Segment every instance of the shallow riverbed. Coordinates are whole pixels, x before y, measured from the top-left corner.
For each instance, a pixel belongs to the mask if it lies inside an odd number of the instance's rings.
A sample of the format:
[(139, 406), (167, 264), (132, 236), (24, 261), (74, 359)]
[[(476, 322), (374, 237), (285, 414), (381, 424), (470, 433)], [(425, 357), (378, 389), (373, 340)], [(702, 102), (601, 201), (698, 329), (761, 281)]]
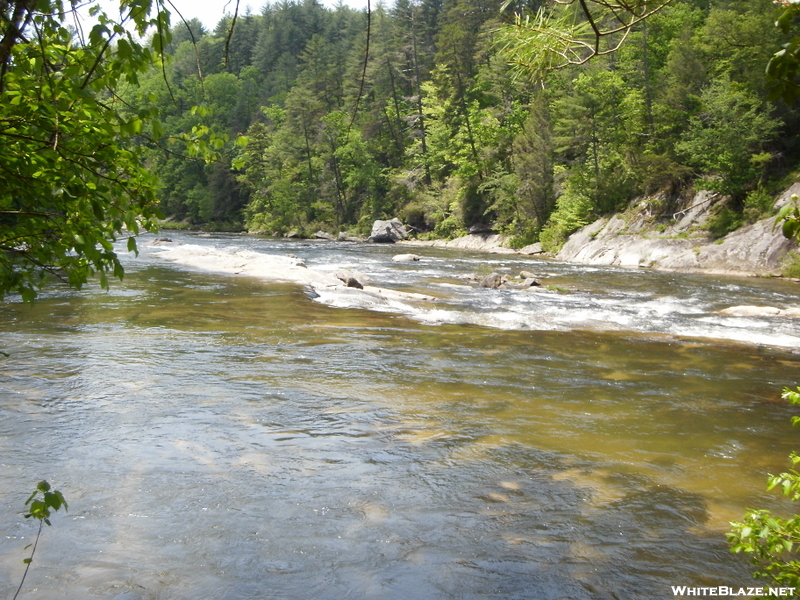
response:
[[(109, 291), (50, 288), (32, 309), (12, 300), (0, 306), (2, 349), (12, 356), (0, 360), (0, 596), (13, 596), (35, 526), (21, 517), (23, 503), (37, 481), (46, 478), (66, 495), (71, 507), (46, 528), (25, 588), (25, 598), (198, 599), (484, 598), (533, 599), (673, 598), (670, 585), (749, 585), (748, 561), (728, 553), (723, 533), (750, 506), (785, 510), (784, 501), (764, 491), (766, 473), (783, 470), (797, 439), (779, 390), (800, 383), (800, 320), (727, 317), (717, 311), (738, 304), (798, 306), (798, 286), (782, 281), (673, 275), (634, 270), (590, 268), (516, 257), (420, 248), (421, 262), (392, 263), (392, 247), (275, 241), (247, 237), (178, 235), (176, 242), (299, 256), (313, 270), (358, 269), (386, 288), (436, 295), (437, 302), (392, 304), (375, 311), (347, 307), (346, 296), (320, 297), (302, 286), (194, 269), (159, 259), (156, 246), (126, 261), (127, 278)], [(477, 290), (458, 277), (469, 272), (533, 270), (544, 286), (533, 291)]]

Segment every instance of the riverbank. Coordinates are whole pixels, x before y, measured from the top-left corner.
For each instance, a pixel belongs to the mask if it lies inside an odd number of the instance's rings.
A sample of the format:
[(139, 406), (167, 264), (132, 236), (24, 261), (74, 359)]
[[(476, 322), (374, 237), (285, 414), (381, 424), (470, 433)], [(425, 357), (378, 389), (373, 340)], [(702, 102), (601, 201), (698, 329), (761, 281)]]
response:
[[(671, 205), (659, 198), (643, 198), (623, 213), (601, 218), (572, 234), (554, 258), (568, 262), (599, 266), (621, 266), (680, 272), (756, 276), (780, 276), (784, 262), (790, 254), (797, 251), (797, 244), (785, 238), (771, 216), (739, 229), (721, 238), (714, 238), (708, 231), (709, 221), (721, 207), (723, 199), (707, 191), (703, 191)], [(498, 253), (532, 255), (542, 253), (538, 243), (519, 250), (504, 247), (508, 240), (502, 234), (471, 234), (451, 241), (402, 241), (400, 245), (459, 248)], [(776, 209), (789, 203), (793, 195), (800, 194), (800, 181), (781, 193), (774, 205)]]
[[(790, 253), (797, 250), (797, 244), (783, 236), (780, 228), (776, 227), (773, 216), (736, 230), (721, 238), (714, 238), (708, 231), (709, 222), (721, 207), (724, 199), (706, 191), (702, 191), (687, 199), (672, 213), (654, 214), (652, 199), (644, 199), (624, 213), (596, 221), (572, 235), (555, 258), (581, 264), (638, 267), (669, 271), (764, 276), (780, 275), (784, 262)], [(773, 205), (777, 209), (790, 202), (793, 195), (800, 194), (800, 181), (780, 194)]]

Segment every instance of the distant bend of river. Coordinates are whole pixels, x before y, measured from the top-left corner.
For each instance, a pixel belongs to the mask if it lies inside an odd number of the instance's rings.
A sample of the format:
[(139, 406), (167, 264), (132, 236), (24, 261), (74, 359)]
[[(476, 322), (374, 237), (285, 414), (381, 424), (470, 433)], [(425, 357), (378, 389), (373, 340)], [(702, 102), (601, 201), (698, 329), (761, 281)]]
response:
[[(56, 514), (42, 536), (22, 597), (48, 599), (473, 599), (603, 599), (674, 598), (671, 586), (752, 586), (747, 558), (729, 554), (724, 534), (749, 506), (785, 513), (794, 507), (765, 490), (766, 474), (784, 471), (798, 439), (789, 422), (794, 410), (779, 399), (781, 388), (800, 384), (800, 319), (724, 317), (718, 311), (731, 305), (797, 306), (799, 287), (791, 282), (587, 267), (523, 257), (418, 247), (420, 262), (394, 263), (390, 258), (409, 249), (357, 244), (291, 242), (244, 236), (169, 234), (176, 242), (299, 256), (313, 270), (354, 269), (368, 274), (377, 286), (438, 296), (436, 303), (394, 305), (383, 312), (346, 307), (340, 299), (320, 298), (298, 285), (192, 269), (160, 260), (155, 246), (125, 260), (127, 277), (108, 292), (91, 287), (79, 293), (53, 285), (32, 308), (11, 299), (1, 305), (0, 380), (0, 597), (13, 596), (36, 526), (22, 517), (24, 501), (39, 479), (47, 479), (68, 497), (70, 512)], [(533, 290), (479, 290), (458, 276), (490, 272), (533, 271), (544, 286)]]

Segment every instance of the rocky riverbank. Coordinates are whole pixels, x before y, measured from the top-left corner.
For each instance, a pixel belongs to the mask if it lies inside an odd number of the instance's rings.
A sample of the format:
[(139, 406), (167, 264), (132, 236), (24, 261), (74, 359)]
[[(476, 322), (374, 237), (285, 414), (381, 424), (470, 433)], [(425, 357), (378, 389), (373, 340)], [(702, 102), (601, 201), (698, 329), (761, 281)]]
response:
[[(644, 199), (624, 213), (598, 220), (573, 234), (557, 255), (558, 259), (582, 264), (637, 267), (684, 272), (698, 272), (766, 276), (779, 274), (784, 260), (790, 252), (797, 249), (797, 244), (785, 238), (771, 217), (739, 229), (719, 239), (714, 239), (707, 230), (708, 221), (714, 215), (722, 199), (704, 190), (688, 200), (673, 213), (653, 214), (652, 199)], [(793, 195), (800, 194), (800, 182), (793, 185), (777, 198), (774, 207), (779, 208), (790, 202)]]
[[(767, 276), (780, 275), (782, 263), (790, 252), (797, 250), (797, 244), (785, 238), (771, 217), (737, 230), (719, 239), (712, 237), (707, 229), (708, 220), (714, 215), (723, 200), (706, 190), (680, 202), (671, 204), (669, 212), (658, 208), (659, 198), (643, 198), (623, 213), (599, 219), (573, 234), (555, 257), (559, 260), (594, 265), (636, 267), (670, 271)], [(401, 245), (459, 248), (498, 253), (541, 254), (541, 247), (537, 244), (516, 251), (505, 247), (507, 240), (501, 234), (471, 234), (451, 241), (401, 241)], [(800, 181), (778, 196), (774, 207), (779, 208), (791, 201), (792, 195), (800, 194)]]

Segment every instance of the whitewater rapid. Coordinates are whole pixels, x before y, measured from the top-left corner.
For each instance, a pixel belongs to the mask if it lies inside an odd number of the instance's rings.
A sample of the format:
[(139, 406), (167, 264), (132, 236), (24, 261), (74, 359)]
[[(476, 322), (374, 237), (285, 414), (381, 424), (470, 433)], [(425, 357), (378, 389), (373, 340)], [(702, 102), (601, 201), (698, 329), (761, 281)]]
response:
[[(417, 263), (398, 263), (391, 260), (397, 249), (378, 245), (321, 243), (304, 243), (234, 237), (207, 239), (185, 239), (202, 243), (173, 243), (149, 247), (153, 257), (182, 267), (229, 275), (295, 283), (304, 287), (312, 300), (335, 308), (353, 308), (401, 314), (430, 325), (465, 324), (511, 330), (567, 331), (576, 330), (615, 331), (664, 336), (712, 339), (800, 349), (800, 307), (796, 285), (740, 278), (727, 279), (667, 275), (635, 269), (584, 267), (516, 256), (502, 256), (428, 249)], [(543, 285), (523, 290), (482, 289), (464, 282), (465, 277), (490, 270), (513, 275), (521, 269), (535, 270)], [(355, 270), (368, 284), (361, 289), (346, 286), (334, 273), (343, 270)]]

